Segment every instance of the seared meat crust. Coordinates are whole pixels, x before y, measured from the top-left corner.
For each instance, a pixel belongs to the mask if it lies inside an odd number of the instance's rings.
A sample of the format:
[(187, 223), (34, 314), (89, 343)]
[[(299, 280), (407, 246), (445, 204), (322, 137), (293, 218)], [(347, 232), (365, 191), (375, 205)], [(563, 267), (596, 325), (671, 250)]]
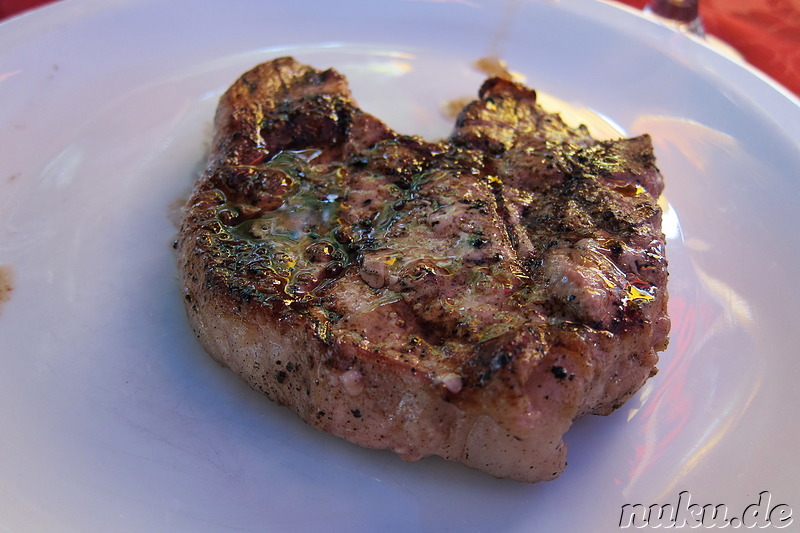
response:
[(566, 466), (563, 436), (575, 418), (587, 413), (606, 414), (618, 407), (654, 373), (658, 352), (667, 345), (667, 273), (658, 197), (663, 187), (648, 137), (599, 142), (583, 127), (571, 128), (536, 104), (535, 91), (497, 77), (486, 81), (478, 98), (462, 111), (450, 138), (436, 143), (399, 134), (355, 105), (343, 77), (333, 70), (320, 71), (282, 57), (247, 71), (220, 99), (208, 167), (186, 206), (176, 247), (188, 316), (206, 351), (272, 399), (291, 408), (309, 424), (363, 446), (393, 450), (408, 460), (435, 454), (499, 476), (533, 482), (555, 478)]

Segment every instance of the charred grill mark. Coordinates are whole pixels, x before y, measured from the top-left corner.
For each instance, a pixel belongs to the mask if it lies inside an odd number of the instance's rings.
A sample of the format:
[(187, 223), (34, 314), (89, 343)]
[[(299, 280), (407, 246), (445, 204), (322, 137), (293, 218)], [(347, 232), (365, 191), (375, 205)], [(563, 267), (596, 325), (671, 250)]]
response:
[(504, 230), (512, 249), (517, 252), (519, 248), (519, 242), (512, 220), (511, 214), (507, 205), (503, 189), (503, 182), (498, 178), (489, 180), (489, 186), (491, 191), (494, 196), (497, 207), (497, 211), (503, 224)]
[(509, 390), (517, 388), (519, 384), (518, 379), (522, 377), (517, 375), (517, 366), (524, 364), (530, 364), (531, 357), (537, 357), (544, 344), (540, 342), (534, 343), (535, 335), (529, 328), (523, 327), (500, 335), (479, 345), (476, 349), (475, 354), (464, 364), (464, 384), (469, 387), (476, 388), (482, 388), (498, 380), (498, 376), (502, 376), (499, 380), (506, 383)]
[(566, 379), (569, 375), (569, 373), (561, 366), (552, 366), (551, 369), (552, 374), (558, 379), (561, 380)]
[(477, 379), (474, 385), (480, 387), (481, 387), (490, 382), (495, 374), (501, 370), (509, 367), (512, 361), (512, 357), (509, 353), (501, 352), (489, 358), (480, 358), (475, 361), (475, 363), (480, 369), (477, 374)]

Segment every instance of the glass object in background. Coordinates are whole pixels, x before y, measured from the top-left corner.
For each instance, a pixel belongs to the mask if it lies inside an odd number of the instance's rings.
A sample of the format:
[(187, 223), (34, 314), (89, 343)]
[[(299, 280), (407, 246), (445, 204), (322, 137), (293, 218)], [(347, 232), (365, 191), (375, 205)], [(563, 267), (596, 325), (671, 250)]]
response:
[(699, 13), (699, 0), (650, 0), (645, 7), (645, 12), (649, 13), (666, 23), (677, 27), (682, 30), (693, 33), (700, 36), (704, 36), (704, 28)]

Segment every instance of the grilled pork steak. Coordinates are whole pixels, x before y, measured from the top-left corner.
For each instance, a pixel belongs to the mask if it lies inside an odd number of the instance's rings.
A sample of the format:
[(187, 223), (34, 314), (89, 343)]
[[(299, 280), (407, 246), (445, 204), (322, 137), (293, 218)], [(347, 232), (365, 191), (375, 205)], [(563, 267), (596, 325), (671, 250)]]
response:
[(667, 276), (660, 208), (655, 203), (663, 187), (648, 137), (598, 142), (583, 127), (572, 128), (537, 105), (534, 91), (497, 77), (484, 82), (478, 99), (462, 110), (450, 139), (434, 143), (400, 134), (356, 106), (341, 75), (332, 70), (318, 71), (286, 57), (257, 66), (242, 76), (220, 99), (208, 171), (198, 182), (184, 213), (177, 246), (188, 316), (204, 347), (214, 358), (315, 427), (366, 447), (392, 449), (407, 460), (435, 454), (499, 476), (530, 482), (555, 478), (565, 468), (563, 436), (577, 416), (613, 412), (655, 372), (656, 353), (667, 344)]

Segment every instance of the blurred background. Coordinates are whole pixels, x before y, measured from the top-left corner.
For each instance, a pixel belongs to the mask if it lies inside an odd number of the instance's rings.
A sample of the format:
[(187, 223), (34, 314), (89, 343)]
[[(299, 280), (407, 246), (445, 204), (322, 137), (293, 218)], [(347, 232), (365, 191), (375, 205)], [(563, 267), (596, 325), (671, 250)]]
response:
[[(707, 34), (731, 46), (747, 61), (774, 79), (795, 94), (800, 96), (800, 0), (701, 0), (699, 11)], [(49, 3), (54, 0), (0, 0), (0, 20), (15, 16)], [(649, 0), (607, 0), (622, 3), (638, 9), (644, 8)]]

